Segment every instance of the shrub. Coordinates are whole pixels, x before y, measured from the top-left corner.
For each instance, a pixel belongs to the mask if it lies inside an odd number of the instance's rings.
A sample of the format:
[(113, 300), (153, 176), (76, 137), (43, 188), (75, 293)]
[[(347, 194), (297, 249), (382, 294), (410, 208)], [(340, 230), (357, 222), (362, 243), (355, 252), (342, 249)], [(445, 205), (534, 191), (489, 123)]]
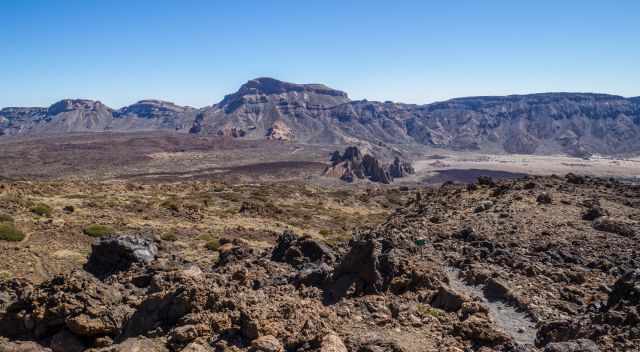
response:
[(208, 241), (205, 246), (208, 250), (214, 251), (218, 251), (219, 247), (220, 247), (220, 243), (218, 239), (215, 239)]
[(14, 221), (13, 217), (9, 216), (11, 215), (4, 214), (0, 214), (0, 223), (6, 222), (13, 223)]
[(13, 223), (7, 222), (2, 222), (0, 225), (0, 240), (11, 241), (15, 242), (23, 240), (25, 236), (21, 231), (17, 229)]
[(421, 304), (417, 304), (416, 306), (416, 310), (423, 315), (426, 316), (428, 315), (438, 319), (444, 316), (446, 316), (445, 315), (444, 311)]
[(75, 207), (72, 205), (68, 205), (63, 208), (63, 211), (68, 214), (73, 213), (75, 211)]
[(84, 228), (83, 233), (91, 237), (101, 237), (115, 234), (115, 230), (109, 226), (96, 224), (92, 224)]
[(174, 212), (178, 212), (180, 209), (180, 207), (176, 200), (170, 199), (168, 200), (166, 200), (159, 205), (164, 208)]
[(319, 232), (319, 234), (325, 237), (330, 235), (332, 233), (329, 230), (325, 229), (321, 229)]
[(177, 240), (177, 237), (175, 233), (166, 233), (162, 235), (161, 238), (163, 241), (167, 241), (172, 242)]
[(39, 203), (30, 208), (31, 212), (37, 215), (46, 217), (50, 217), (52, 212), (52, 211), (51, 207), (47, 205), (42, 203)]

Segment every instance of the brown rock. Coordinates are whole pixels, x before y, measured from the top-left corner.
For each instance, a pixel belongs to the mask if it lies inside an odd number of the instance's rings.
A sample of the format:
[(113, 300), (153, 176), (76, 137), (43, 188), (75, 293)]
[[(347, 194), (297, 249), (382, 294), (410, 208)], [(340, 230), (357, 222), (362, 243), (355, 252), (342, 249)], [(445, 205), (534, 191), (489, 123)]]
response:
[(438, 292), (431, 303), (434, 308), (438, 308), (450, 312), (458, 311), (462, 307), (464, 302), (470, 300), (467, 297), (455, 291), (449, 287), (444, 285), (439, 288)]
[(254, 340), (251, 345), (251, 351), (256, 352), (284, 352), (284, 348), (278, 339), (271, 335), (265, 335), (267, 336), (262, 336)]
[(348, 352), (348, 351), (341, 338), (335, 334), (332, 333), (327, 335), (322, 339), (321, 343), (320, 352)]

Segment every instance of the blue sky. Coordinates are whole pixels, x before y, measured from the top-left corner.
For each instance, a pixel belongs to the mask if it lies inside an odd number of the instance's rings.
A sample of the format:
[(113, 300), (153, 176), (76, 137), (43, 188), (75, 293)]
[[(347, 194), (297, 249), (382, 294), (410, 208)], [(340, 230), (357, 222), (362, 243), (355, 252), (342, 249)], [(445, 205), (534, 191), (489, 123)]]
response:
[(251, 78), (266, 76), (299, 83), (322, 83), (348, 92), (352, 98), (422, 103), (469, 95), (497, 95), (555, 91), (591, 91), (633, 96), (640, 95), (640, 1), (546, 1), (467, 1), (461, 0), (439, 1), (332, 1), (188, 1), (0, 0), (0, 106), (45, 106), (67, 97), (98, 99), (115, 108), (146, 98), (158, 98), (198, 107), (213, 104)]

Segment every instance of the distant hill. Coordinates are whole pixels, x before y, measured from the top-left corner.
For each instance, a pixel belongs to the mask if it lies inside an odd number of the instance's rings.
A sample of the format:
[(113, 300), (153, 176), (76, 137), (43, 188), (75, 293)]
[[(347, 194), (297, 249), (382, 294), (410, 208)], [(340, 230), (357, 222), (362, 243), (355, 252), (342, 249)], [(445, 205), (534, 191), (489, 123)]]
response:
[(549, 93), (495, 97), (470, 97), (423, 105), (417, 105), (387, 102), (351, 101), (346, 93), (320, 84), (293, 84), (269, 78), (258, 78), (248, 82), (217, 104), (199, 109), (157, 100), (145, 100), (118, 110), (114, 110), (97, 101), (71, 99), (58, 102), (47, 108), (7, 108), (0, 110), (0, 135), (10, 136), (56, 134), (74, 132), (169, 130), (184, 133), (216, 135), (247, 139), (266, 139), (287, 140), (309, 143), (355, 143), (418, 144), (452, 149), (531, 154), (566, 153), (572, 155), (640, 153), (640, 97), (630, 98), (603, 94), (581, 93)]

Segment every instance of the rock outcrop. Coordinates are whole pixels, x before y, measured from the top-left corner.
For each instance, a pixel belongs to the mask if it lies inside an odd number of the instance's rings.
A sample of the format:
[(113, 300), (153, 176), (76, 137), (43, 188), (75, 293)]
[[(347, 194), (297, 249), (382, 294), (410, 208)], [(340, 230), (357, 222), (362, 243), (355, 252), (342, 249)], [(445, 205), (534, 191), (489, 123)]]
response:
[(348, 182), (352, 182), (358, 179), (367, 179), (373, 182), (388, 184), (393, 182), (394, 177), (399, 178), (414, 173), (414, 169), (409, 162), (400, 159), (396, 157), (392, 165), (386, 166), (381, 164), (379, 160), (368, 154), (363, 155), (357, 147), (348, 147), (342, 156), (338, 150), (331, 154), (330, 160), (333, 164), (323, 172), (324, 176), (339, 178), (344, 181)]

